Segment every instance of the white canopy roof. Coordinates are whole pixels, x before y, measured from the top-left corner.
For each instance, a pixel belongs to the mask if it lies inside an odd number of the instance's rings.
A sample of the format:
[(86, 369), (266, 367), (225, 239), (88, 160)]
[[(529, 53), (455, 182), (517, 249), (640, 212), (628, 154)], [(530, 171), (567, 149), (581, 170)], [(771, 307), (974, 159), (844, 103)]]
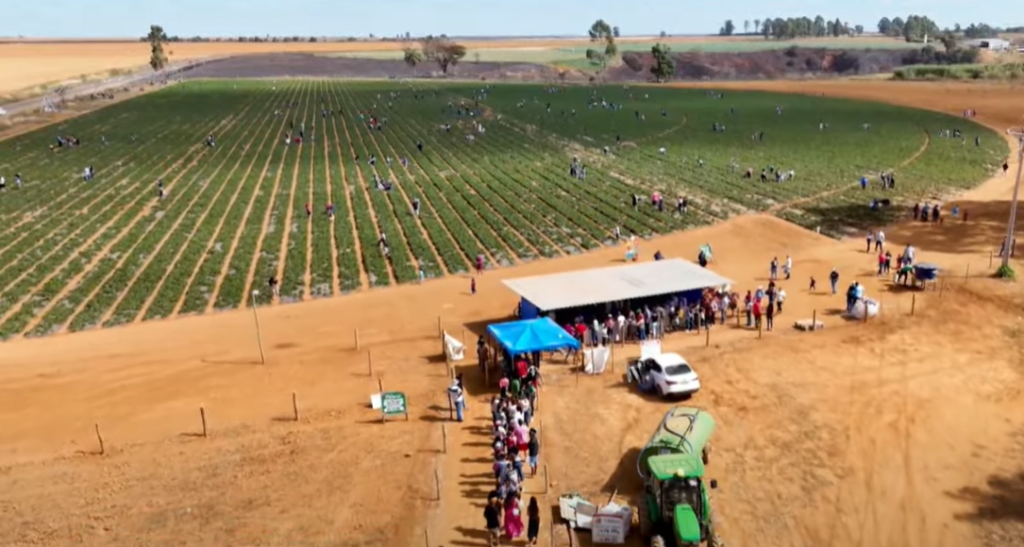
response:
[(514, 279), (503, 281), (508, 287), (543, 311), (549, 311), (601, 303), (643, 298), (731, 284), (733, 282), (697, 264), (681, 259), (668, 259), (664, 260)]

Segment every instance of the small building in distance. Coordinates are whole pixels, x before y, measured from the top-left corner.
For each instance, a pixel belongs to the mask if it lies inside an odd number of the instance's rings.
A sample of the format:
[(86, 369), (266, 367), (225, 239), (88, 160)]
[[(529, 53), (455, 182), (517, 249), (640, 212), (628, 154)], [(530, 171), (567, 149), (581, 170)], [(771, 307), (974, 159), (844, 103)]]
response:
[(986, 38), (984, 39), (979, 39), (969, 40), (964, 43), (965, 46), (994, 51), (1007, 51), (1011, 49), (1011, 43), (1007, 40), (996, 38)]

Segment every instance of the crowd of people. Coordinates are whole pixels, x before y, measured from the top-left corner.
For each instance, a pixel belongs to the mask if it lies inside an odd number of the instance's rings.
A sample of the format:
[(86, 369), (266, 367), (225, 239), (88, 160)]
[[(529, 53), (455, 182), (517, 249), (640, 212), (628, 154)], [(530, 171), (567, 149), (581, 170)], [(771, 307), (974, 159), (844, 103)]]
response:
[[(536, 477), (539, 465), (540, 441), (538, 430), (534, 427), (538, 388), (541, 383), (538, 353), (531, 356), (519, 355), (505, 361), (498, 393), (490, 402), (494, 487), (488, 494), (484, 517), (491, 545), (499, 545), (504, 538), (512, 542), (525, 534), (528, 545), (536, 545), (539, 536), (540, 510), (536, 497), (531, 497), (528, 505), (523, 503), (523, 485), (527, 478), (526, 465), (529, 469), (529, 478)], [(464, 420), (465, 398), (462, 375), (458, 375), (448, 391), (456, 412), (456, 420)], [(481, 367), (487, 367), (490, 360), (489, 350), (482, 337), (478, 341), (477, 351)]]

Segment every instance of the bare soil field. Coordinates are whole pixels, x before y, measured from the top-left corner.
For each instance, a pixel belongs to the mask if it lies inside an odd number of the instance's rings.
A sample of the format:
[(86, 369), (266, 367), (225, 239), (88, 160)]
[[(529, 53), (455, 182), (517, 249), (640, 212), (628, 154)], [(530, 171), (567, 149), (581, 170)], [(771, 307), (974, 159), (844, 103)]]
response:
[[(454, 367), (465, 374), (470, 395), (467, 423), (449, 422), (444, 390), (449, 380), (437, 335), (438, 325), (471, 345), (489, 322), (505, 319), (517, 301), (500, 279), (619, 263), (623, 249), (608, 250), (490, 271), (478, 279), (478, 295), (469, 294), (469, 279), (456, 277), (297, 305), (260, 307), (256, 313), (267, 363), (261, 364), (254, 314), (248, 310), (0, 344), (0, 535), (9, 546), (137, 545), (484, 545), (482, 498), (491, 487), (485, 403), (491, 393), (471, 361)], [(735, 546), (883, 546), (1024, 545), (1024, 471), (1020, 464), (1024, 427), (1024, 325), (1020, 287), (987, 279), (1009, 205), (1010, 179), (998, 177), (958, 199), (972, 220), (939, 225), (903, 224), (885, 229), (893, 252), (912, 242), (920, 257), (945, 267), (946, 281), (939, 290), (917, 293), (894, 291), (874, 274), (874, 254), (864, 252), (863, 240), (833, 241), (768, 216), (750, 216), (642, 243), (641, 253), (692, 258), (705, 241), (715, 246), (714, 270), (734, 280), (740, 292), (765, 284), (771, 257), (793, 256), (795, 276), (783, 284), (790, 297), (773, 333), (719, 326), (709, 336), (670, 335), (664, 347), (684, 353), (701, 375), (705, 389), (690, 402), (708, 408), (720, 421), (708, 474), (721, 482), (714, 500), (725, 542)], [(638, 490), (634, 457), (670, 404), (640, 396), (618, 379), (625, 361), (638, 348), (616, 349), (615, 370), (601, 377), (580, 377), (562, 362), (546, 362), (539, 421), (549, 485), (540, 477), (526, 480), (526, 491), (550, 507), (564, 490), (604, 497), (616, 489), (627, 502)], [(1008, 86), (863, 82), (744, 83), (748, 87), (882, 100), (952, 112), (974, 107), (980, 120), (1000, 130), (1021, 120), (1019, 93)], [(882, 316), (868, 323), (848, 323), (836, 314), (843, 300), (822, 290), (832, 267), (842, 272), (841, 286), (858, 279), (882, 304)], [(408, 395), (411, 415), (382, 424), (366, 402), (379, 385)], [(785, 325), (815, 315), (827, 324), (825, 331), (799, 335)], [(545, 513), (541, 544), (548, 544), (550, 517)], [(807, 292), (809, 276), (818, 278), (819, 292)], [(205, 412), (209, 435), (203, 438), (200, 408)], [(100, 456), (95, 425), (106, 443)], [(550, 542), (563, 545), (560, 530)]]

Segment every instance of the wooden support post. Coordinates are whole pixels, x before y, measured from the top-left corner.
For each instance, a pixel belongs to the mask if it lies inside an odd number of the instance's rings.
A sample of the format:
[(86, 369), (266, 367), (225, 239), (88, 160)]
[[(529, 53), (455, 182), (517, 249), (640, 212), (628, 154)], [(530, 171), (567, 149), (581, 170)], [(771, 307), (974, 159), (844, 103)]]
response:
[(356, 350), (360, 350), (360, 343), (359, 332), (358, 328), (354, 328), (354, 346)]
[(446, 424), (441, 424), (443, 443), (442, 452), (443, 454), (447, 454), (447, 448), (448, 444), (447, 439)]
[(434, 474), (435, 482), (436, 496), (436, 500), (439, 501), (441, 500), (441, 488), (440, 484), (439, 473), (435, 465)]
[(367, 350), (367, 356), (368, 374), (371, 378), (373, 376), (372, 355), (371, 351)]
[(441, 316), (438, 316), (437, 321), (437, 325), (438, 337), (443, 339), (443, 331), (442, 320)]
[(614, 373), (615, 369), (614, 350), (614, 340), (609, 346), (609, 358), (611, 371)]
[(424, 535), (425, 547), (430, 547), (430, 543), (428, 530), (425, 527), (424, 531)]
[(763, 317), (762, 320), (758, 322), (758, 339), (762, 339), (763, 321)]
[(203, 407), (200, 407), (200, 412), (202, 428), (202, 435), (205, 439), (208, 435), (207, 424), (205, 410)]
[(104, 441), (100, 432), (99, 424), (94, 424), (95, 431), (99, 444), (99, 452), (100, 456), (105, 454), (105, 448)]
[(966, 282), (969, 278), (970, 270), (970, 264), (968, 263), (966, 267), (965, 274), (965, 280)]
[(911, 309), (910, 314), (912, 317), (915, 313), (916, 301), (916, 294), (913, 294), (912, 297)]
[(816, 312), (816, 308), (812, 313), (812, 332), (817, 330)]
[(382, 384), (382, 380), (379, 376), (378, 378), (378, 383), (379, 393), (383, 394), (384, 392)]
[(294, 421), (299, 421), (299, 412), (297, 404), (297, 396), (294, 391), (292, 394), (292, 399), (293, 411)]
[(548, 492), (550, 482), (549, 477), (549, 473), (548, 464), (545, 463), (543, 468), (544, 476), (544, 488), (543, 493), (546, 495)]
[(706, 328), (708, 329), (705, 329), (706, 333), (706, 347), (709, 347), (710, 345), (710, 328)]

